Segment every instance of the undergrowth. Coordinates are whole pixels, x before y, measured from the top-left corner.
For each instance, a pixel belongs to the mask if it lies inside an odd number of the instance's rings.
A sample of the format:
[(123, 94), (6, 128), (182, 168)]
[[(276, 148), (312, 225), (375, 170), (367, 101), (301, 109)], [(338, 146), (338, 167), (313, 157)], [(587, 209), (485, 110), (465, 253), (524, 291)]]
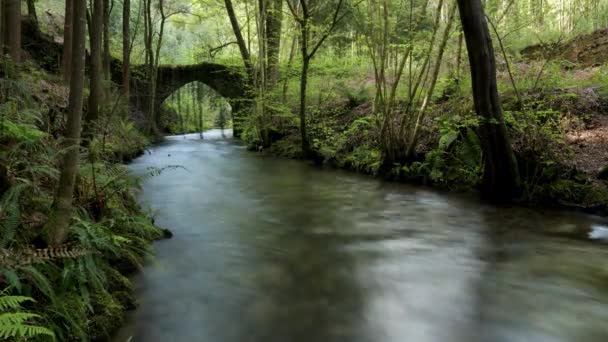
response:
[(148, 174), (136, 179), (129, 176), (126, 168), (120, 163), (141, 153), (149, 141), (125, 118), (125, 106), (119, 100), (110, 101), (93, 141), (81, 150), (81, 162), (76, 182), (74, 205), (76, 209), (73, 217), (68, 244), (62, 248), (52, 249), (45, 244), (43, 228), (50, 214), (59, 177), (58, 162), (62, 154), (61, 137), (65, 128), (64, 115), (67, 104), (67, 91), (61, 83), (38, 69), (35, 65), (26, 64), (18, 70), (3, 60), (5, 74), (9, 72), (20, 77), (0, 77), (0, 338), (14, 341), (81, 340), (105, 340), (120, 326), (125, 310), (134, 306), (132, 286), (126, 275), (142, 267), (143, 262), (152, 255), (151, 242), (162, 237), (164, 233), (153, 224), (150, 216), (143, 212), (135, 200), (133, 192), (145, 178), (158, 174), (161, 170), (151, 169)]
[[(373, 95), (360, 85), (349, 86), (341, 80), (339, 89), (331, 101), (316, 105), (310, 103), (307, 123), (314, 159), (321, 163), (394, 180), (426, 184), (459, 191), (475, 189), (481, 182), (483, 166), (482, 147), (477, 132), (480, 122), (474, 111), (469, 79), (455, 84), (451, 79), (442, 79), (429, 115), (425, 120), (414, 158), (389, 165), (384, 165), (380, 142), (379, 120), (373, 113)], [(518, 162), (523, 187), (520, 202), (548, 205), (558, 204), (605, 212), (608, 207), (608, 189), (605, 182), (597, 179), (595, 174), (581, 171), (572, 161), (573, 152), (566, 140), (567, 133), (585, 126), (594, 115), (604, 115), (608, 107), (607, 66), (591, 69), (577, 70), (564, 69), (562, 61), (557, 60), (542, 64), (518, 64), (515, 73), (518, 88), (516, 93), (504, 72), (499, 80), (506, 124)], [(273, 153), (292, 158), (302, 158), (298, 125), (294, 122), (286, 129), (280, 130), (278, 141), (274, 141), (270, 149)], [(246, 129), (249, 144), (257, 144), (255, 123), (250, 122)]]

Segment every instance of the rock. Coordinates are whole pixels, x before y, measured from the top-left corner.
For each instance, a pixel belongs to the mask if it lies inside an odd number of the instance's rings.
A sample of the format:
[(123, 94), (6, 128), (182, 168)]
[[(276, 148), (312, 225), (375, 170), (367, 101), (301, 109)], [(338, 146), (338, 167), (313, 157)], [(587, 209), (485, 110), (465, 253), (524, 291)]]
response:
[(169, 239), (173, 238), (173, 233), (168, 229), (162, 229), (163, 237), (165, 239)]
[(598, 174), (598, 178), (602, 180), (608, 180), (608, 165), (600, 169)]

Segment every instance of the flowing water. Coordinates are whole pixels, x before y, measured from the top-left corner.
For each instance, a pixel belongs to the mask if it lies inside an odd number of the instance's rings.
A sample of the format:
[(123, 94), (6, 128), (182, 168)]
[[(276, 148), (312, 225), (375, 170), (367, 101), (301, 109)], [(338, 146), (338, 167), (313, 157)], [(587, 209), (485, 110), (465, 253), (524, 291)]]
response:
[(148, 168), (181, 165), (145, 182), (140, 200), (156, 211), (156, 223), (173, 231), (175, 238), (157, 243), (157, 258), (136, 280), (139, 304), (114, 341), (305, 342), (346, 341), (351, 342), (506, 341), (608, 341), (608, 250), (603, 242), (608, 236), (608, 228), (604, 220), (575, 213), (489, 206), (470, 196), (447, 194), (423, 188), (385, 182), (341, 171), (320, 169), (301, 161), (286, 160), (247, 151), (240, 145), (212, 130), (200, 141), (197, 135), (170, 138), (130, 165), (134, 175), (145, 173)]

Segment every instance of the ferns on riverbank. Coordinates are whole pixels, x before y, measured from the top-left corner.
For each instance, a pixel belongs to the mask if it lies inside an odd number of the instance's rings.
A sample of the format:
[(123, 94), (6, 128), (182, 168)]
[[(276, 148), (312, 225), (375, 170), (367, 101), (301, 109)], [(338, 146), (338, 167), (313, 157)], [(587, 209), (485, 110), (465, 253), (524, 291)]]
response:
[(0, 293), (0, 339), (25, 339), (34, 338), (40, 336), (44, 336), (51, 340), (55, 340), (55, 335), (50, 329), (31, 323), (41, 317), (32, 313), (24, 312), (21, 305), (27, 302), (34, 302), (33, 298), (22, 296), (14, 296), (6, 295), (4, 291)]
[[(60, 138), (65, 127), (60, 112), (65, 109), (67, 91), (62, 85), (50, 82), (54, 78), (31, 65), (22, 66), (19, 79), (0, 79), (0, 292), (0, 339), (19, 340), (23, 339), (96, 340), (109, 337), (121, 323), (126, 309), (133, 308), (132, 287), (126, 275), (142, 267), (146, 259), (152, 255), (151, 242), (162, 237), (163, 233), (141, 209), (134, 198), (132, 189), (138, 186), (139, 180), (130, 178), (126, 168), (116, 163), (132, 158), (143, 151), (149, 140), (130, 122), (123, 120), (109, 120), (100, 134), (81, 150), (82, 162), (77, 175), (73, 218), (67, 245), (50, 247), (46, 245), (44, 226), (53, 209), (53, 199), (58, 180), (58, 160), (62, 154)], [(45, 86), (46, 96), (33, 97), (28, 94), (40, 94), (41, 83)], [(118, 105), (113, 111), (126, 109)], [(20, 309), (22, 303), (28, 310)]]

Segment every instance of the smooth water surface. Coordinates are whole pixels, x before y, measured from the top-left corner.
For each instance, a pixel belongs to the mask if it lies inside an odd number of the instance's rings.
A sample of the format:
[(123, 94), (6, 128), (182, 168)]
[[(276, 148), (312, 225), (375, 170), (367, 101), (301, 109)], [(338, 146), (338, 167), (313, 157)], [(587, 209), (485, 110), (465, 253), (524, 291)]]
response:
[(196, 135), (172, 137), (130, 165), (134, 174), (145, 173), (147, 168), (181, 165), (147, 181), (139, 199), (156, 211), (156, 223), (173, 231), (175, 238), (157, 243), (157, 259), (136, 281), (140, 306), (114, 341), (303, 342), (345, 341), (359, 342), (496, 341), (500, 342), (539, 341), (608, 341), (608, 251), (600, 240), (591, 242), (574, 239), (570, 231), (589, 232), (591, 238), (608, 230), (601, 219), (572, 213), (515, 208), (494, 208), (467, 196), (440, 193), (427, 189), (385, 182), (345, 172), (320, 169), (301, 161), (286, 160), (250, 152), (213, 130), (201, 142)]

